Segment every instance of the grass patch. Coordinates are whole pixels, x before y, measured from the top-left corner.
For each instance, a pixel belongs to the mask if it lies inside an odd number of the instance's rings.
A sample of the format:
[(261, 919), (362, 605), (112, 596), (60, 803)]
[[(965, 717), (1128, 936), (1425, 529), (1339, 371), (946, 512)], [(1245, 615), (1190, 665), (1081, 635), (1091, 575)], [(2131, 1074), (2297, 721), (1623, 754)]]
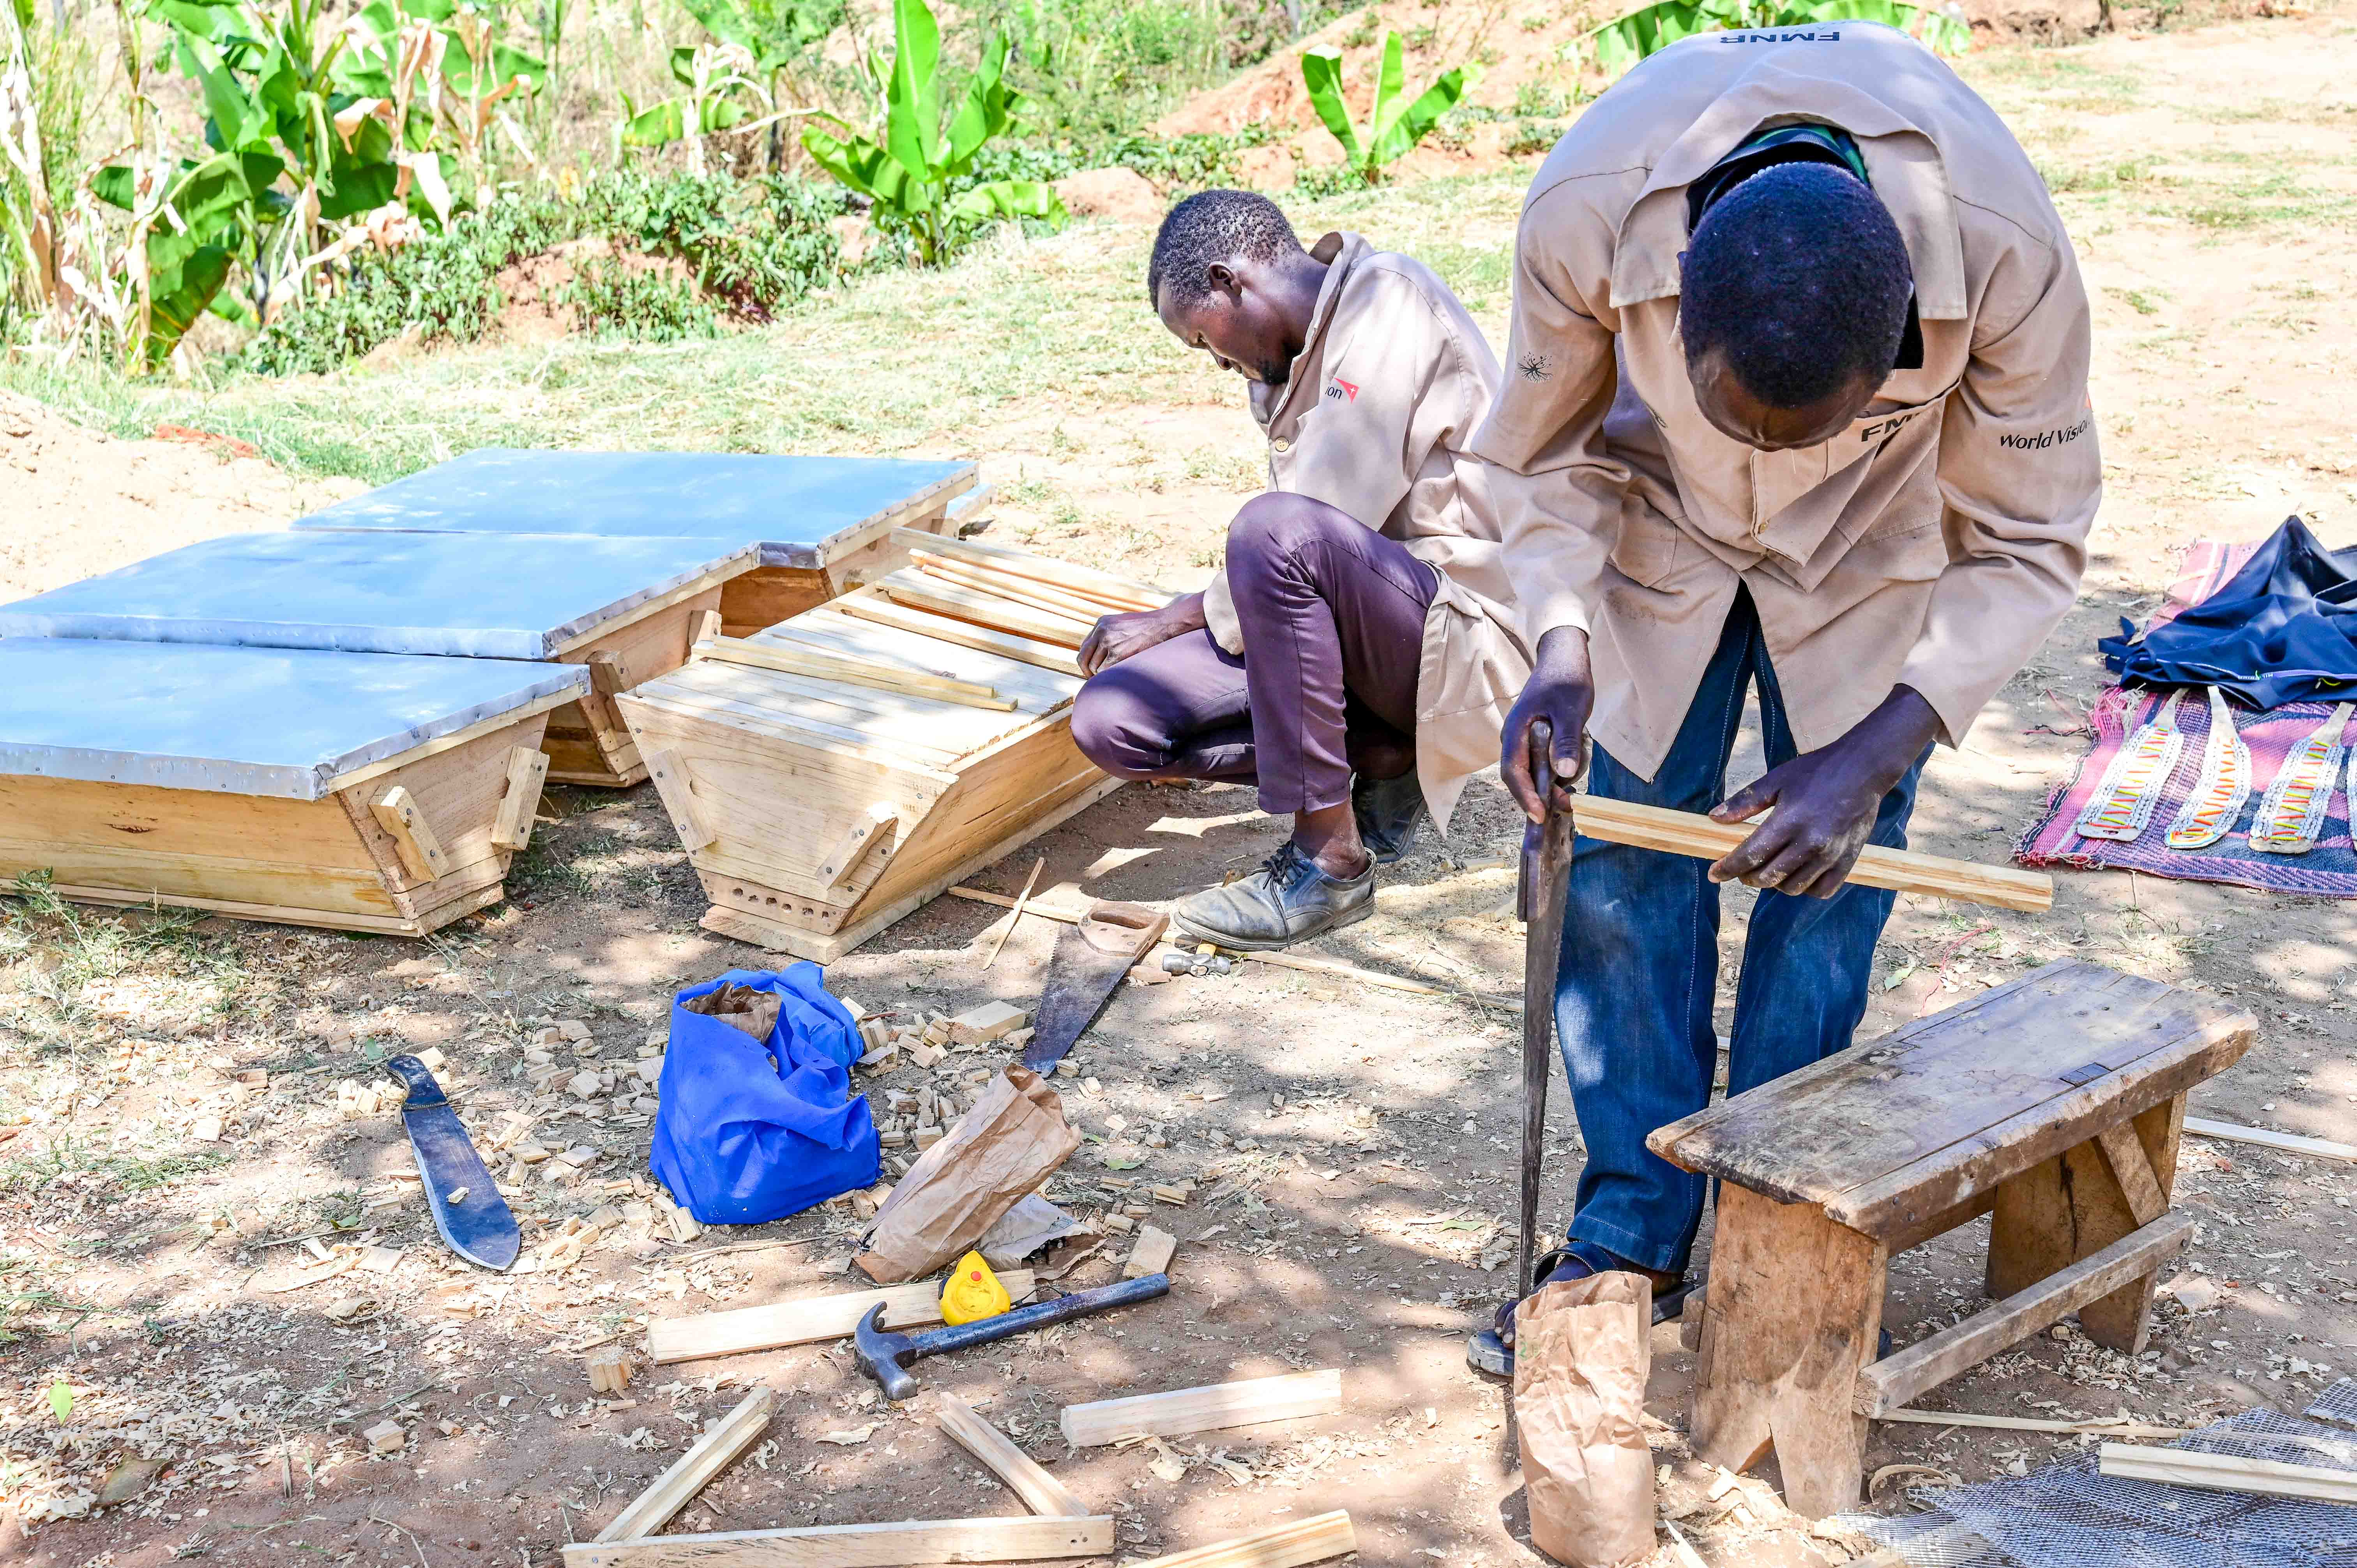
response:
[(70, 1139), (61, 1139), (38, 1153), (0, 1165), (0, 1191), (36, 1191), (69, 1176), (76, 1177), (78, 1189), (91, 1196), (109, 1192), (134, 1194), (161, 1190), (186, 1176), (223, 1166), (232, 1158), (229, 1150), (211, 1147), (145, 1156), (127, 1154), (103, 1154)]
[[(161, 421), (187, 424), (246, 440), (297, 475), (346, 475), (378, 485), (480, 446), (888, 454), (920, 447), (969, 451), (976, 430), (1050, 404), (1077, 425), (1099, 411), (1141, 403), (1202, 403), (1233, 399), (1233, 385), (1202, 356), (1186, 354), (1155, 324), (1142, 288), (1150, 234), (1136, 229), (1086, 224), (1046, 239), (1003, 229), (941, 272), (885, 271), (813, 296), (770, 326), (667, 345), (575, 339), (549, 347), (457, 349), (391, 371), (283, 379), (233, 373), (210, 388), (130, 386), (113, 377), (21, 360), (0, 365), (0, 382), (125, 437), (145, 435)], [(1502, 310), (1513, 225), (1526, 180), (1521, 170), (1472, 178), (1436, 180), (1288, 203), (1304, 233), (1348, 226), (1381, 246), (1428, 257), (1455, 285)]]

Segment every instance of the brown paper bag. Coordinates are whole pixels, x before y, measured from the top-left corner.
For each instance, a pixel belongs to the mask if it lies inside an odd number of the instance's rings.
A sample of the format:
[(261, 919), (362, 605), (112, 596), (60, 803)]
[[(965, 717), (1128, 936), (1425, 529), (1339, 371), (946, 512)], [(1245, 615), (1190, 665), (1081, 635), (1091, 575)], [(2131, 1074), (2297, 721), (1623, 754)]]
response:
[(1065, 1122), (1060, 1097), (1030, 1070), (1010, 1064), (985, 1090), (974, 1108), (911, 1167), (877, 1214), (865, 1251), (853, 1260), (877, 1283), (901, 1283), (926, 1275), (972, 1249), (998, 1219), (1063, 1164), (1080, 1145), (1080, 1136)]
[(1651, 1283), (1643, 1276), (1619, 1271), (1547, 1286), (1522, 1303), (1515, 1316), (1515, 1407), (1534, 1544), (1572, 1568), (1623, 1568), (1649, 1558), (1655, 1549), (1654, 1472), (1641, 1417), (1650, 1367)]
[(725, 983), (719, 989), (680, 1004), (684, 1011), (712, 1016), (744, 1032), (757, 1041), (766, 1042), (775, 1026), (783, 1000), (777, 994), (750, 986)]

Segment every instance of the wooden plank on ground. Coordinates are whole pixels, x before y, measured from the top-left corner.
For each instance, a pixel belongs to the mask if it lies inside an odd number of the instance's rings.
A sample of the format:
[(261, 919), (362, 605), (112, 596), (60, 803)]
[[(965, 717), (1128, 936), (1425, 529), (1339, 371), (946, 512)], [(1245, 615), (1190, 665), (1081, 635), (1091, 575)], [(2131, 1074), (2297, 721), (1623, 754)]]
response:
[(1014, 1444), (970, 1405), (943, 1391), (934, 1393), (931, 1411), (942, 1430), (1001, 1478), (1033, 1513), (1063, 1517), (1085, 1517), (1091, 1510), (1078, 1497)]
[(764, 1384), (756, 1388), (594, 1538), (600, 1542), (621, 1541), (646, 1536), (667, 1524), (699, 1491), (765, 1432), (777, 1402), (774, 1391)]
[(2099, 1473), (2105, 1477), (2163, 1483), (2203, 1489), (2278, 1496), (2345, 1504), (2357, 1504), (2357, 1472), (2190, 1450), (2106, 1443), (2099, 1450)]
[(1335, 1510), (1302, 1520), (1279, 1523), (1219, 1543), (1186, 1550), (1134, 1564), (1131, 1568), (1297, 1568), (1357, 1551), (1355, 1533), (1346, 1510)]
[(2177, 1211), (2167, 1215), (1954, 1326), (1862, 1369), (1857, 1380), (1857, 1412), (1870, 1418), (1909, 1404), (1916, 1396), (2060, 1320), (2067, 1314), (2152, 1271), (2187, 1244), (2195, 1223), (2190, 1215)]
[(901, 1568), (905, 1565), (1007, 1562), (1113, 1555), (1114, 1520), (1107, 1516), (1026, 1516), (857, 1524), (648, 1537), (608, 1543), (573, 1544), (563, 1547), (565, 1568)]
[(2244, 1144), (2292, 1154), (2357, 1163), (2357, 1145), (2188, 1115), (2183, 1122), (2183, 1132), (2207, 1138)]
[[(650, 1359), (663, 1363), (759, 1350), (849, 1337), (868, 1309), (881, 1304), (886, 1309), (881, 1326), (890, 1330), (941, 1323), (938, 1282), (923, 1281), (907, 1284), (767, 1304), (762, 1305), (659, 1320), (649, 1326)], [(1002, 1271), (998, 1277), (1015, 1300), (1024, 1300), (1035, 1287), (1032, 1270)]]
[(1061, 1427), (1068, 1443), (1075, 1446), (1105, 1444), (1130, 1435), (1179, 1436), (1200, 1432), (1337, 1412), (1341, 1407), (1341, 1375), (1339, 1369), (1327, 1369), (1067, 1406), (1061, 1412)]

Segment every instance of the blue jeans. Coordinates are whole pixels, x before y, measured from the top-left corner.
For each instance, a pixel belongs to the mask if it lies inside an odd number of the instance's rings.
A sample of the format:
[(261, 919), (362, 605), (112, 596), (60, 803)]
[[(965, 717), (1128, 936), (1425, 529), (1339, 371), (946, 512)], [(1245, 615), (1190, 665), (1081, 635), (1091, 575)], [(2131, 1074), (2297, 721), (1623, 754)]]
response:
[[(1709, 1103), (1717, 1057), (1712, 1019), (1718, 962), (1719, 897), (1704, 860), (1580, 838), (1576, 843), (1556, 997), (1557, 1035), (1587, 1153), (1569, 1234), (1647, 1268), (1683, 1272), (1700, 1221), (1707, 1179), (1675, 1168), (1645, 1148), (1648, 1133)], [(1873, 952), (1896, 896), (1851, 884), (1828, 901), (1761, 891), (1750, 919), (1736, 999), (1728, 1094), (1739, 1093), (1845, 1048), (1866, 1010)], [(1721, 801), (1749, 682), (1758, 682), (1767, 760), (1772, 768), (1797, 755), (1752, 600), (1739, 592), (1693, 703), (1665, 760), (1650, 784), (1596, 747), (1587, 787), (1598, 796), (1701, 812)], [(1901, 849), (1925, 751), (1882, 801), (1870, 843)]]

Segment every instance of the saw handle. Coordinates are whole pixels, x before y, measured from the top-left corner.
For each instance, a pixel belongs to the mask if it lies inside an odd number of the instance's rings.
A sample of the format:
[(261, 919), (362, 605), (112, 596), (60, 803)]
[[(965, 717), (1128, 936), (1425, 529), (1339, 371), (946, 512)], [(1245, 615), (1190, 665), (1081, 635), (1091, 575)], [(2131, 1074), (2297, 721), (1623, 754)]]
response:
[[(1560, 871), (1569, 865), (1575, 823), (1569, 811), (1550, 811), (1544, 824), (1525, 823), (1517, 890), (1517, 916), (1526, 926), (1540, 915), (1535, 904), (1561, 884)], [(1533, 726), (1534, 778), (1541, 800), (1550, 802), (1557, 782), (1553, 768), (1552, 727), (1542, 721)]]
[(1076, 923), (1079, 935), (1100, 951), (1111, 954), (1127, 954), (1135, 962), (1160, 940), (1169, 923), (1168, 914), (1132, 902), (1103, 901), (1092, 904), (1084, 916)]

